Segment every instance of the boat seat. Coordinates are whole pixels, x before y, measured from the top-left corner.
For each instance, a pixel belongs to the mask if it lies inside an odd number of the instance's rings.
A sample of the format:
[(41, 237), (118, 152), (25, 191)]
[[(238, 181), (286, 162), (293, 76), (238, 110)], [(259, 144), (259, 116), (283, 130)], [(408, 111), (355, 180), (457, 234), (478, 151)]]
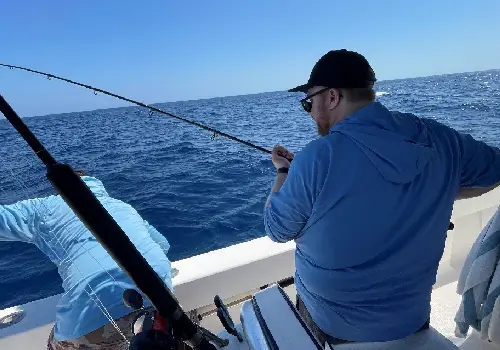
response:
[(431, 327), (427, 330), (421, 331), (403, 339), (388, 342), (358, 343), (351, 343), (332, 346), (331, 349), (338, 350), (395, 350), (400, 349), (417, 350), (455, 350), (459, 349), (458, 347), (436, 330)]
[(283, 349), (292, 350), (296, 349), (307, 350), (320, 350), (324, 348), (322, 347), (313, 335), (300, 316), (297, 310), (284, 291), (279, 285), (273, 285), (254, 294), (251, 300), (245, 301), (242, 306), (240, 314), (241, 325), (250, 349), (274, 350)]
[[(280, 349), (292, 350), (296, 349), (305, 350), (324, 349), (325, 344), (320, 344), (313, 335), (302, 319), (294, 305), (280, 286), (273, 285), (254, 294), (251, 300), (244, 302), (241, 309), (240, 317), (243, 331), (251, 349), (275, 350)], [(459, 349), (453, 343), (431, 327), (427, 330), (419, 332), (404, 339), (389, 342), (369, 343), (351, 343), (331, 346), (330, 349), (339, 350), (354, 350), (361, 349), (392, 350), (397, 349), (420, 350), (455, 350)]]

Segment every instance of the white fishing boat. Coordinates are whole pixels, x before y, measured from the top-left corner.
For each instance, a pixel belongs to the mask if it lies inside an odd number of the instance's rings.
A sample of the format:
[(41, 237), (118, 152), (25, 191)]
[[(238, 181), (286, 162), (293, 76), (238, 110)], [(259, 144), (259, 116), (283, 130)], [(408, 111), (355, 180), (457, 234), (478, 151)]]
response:
[[(292, 277), (294, 273), (294, 243), (278, 244), (264, 237), (174, 262), (173, 266), (178, 272), (174, 278), (175, 294), (184, 310), (188, 312), (192, 320), (229, 342), (224, 348), (229, 350), (244, 349), (317, 349), (294, 310), (295, 292)], [(468, 252), (480, 232), (496, 211), (500, 202), (500, 188), (479, 197), (455, 202), (452, 218), (454, 229), (448, 232), (445, 249), (439, 267), (432, 297), (431, 328), (399, 341), (383, 343), (358, 343), (335, 345), (334, 349), (344, 350), (355, 349), (464, 349), (477, 350), (500, 349), (500, 345), (482, 339), (476, 331), (470, 330), (467, 338), (457, 338), (454, 333), (455, 327), (454, 318), (462, 298), (456, 293), (457, 280)], [(60, 294), (0, 311), (0, 350), (18, 349), (45, 350), (47, 338), (54, 322), (56, 305)], [(241, 342), (234, 336), (227, 333), (217, 316), (214, 301), (214, 295), (219, 295), (227, 306), (237, 328), (242, 336)], [(285, 281), (283, 289), (291, 302), (287, 302), (275, 282)], [(276, 347), (269, 343), (269, 337), (273, 338)]]

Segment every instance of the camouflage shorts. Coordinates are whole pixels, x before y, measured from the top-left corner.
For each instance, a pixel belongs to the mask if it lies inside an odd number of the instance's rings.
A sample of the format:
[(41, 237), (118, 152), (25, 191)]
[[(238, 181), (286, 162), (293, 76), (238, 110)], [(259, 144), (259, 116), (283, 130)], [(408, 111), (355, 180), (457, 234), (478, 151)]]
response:
[(135, 311), (116, 320), (115, 321), (122, 334), (119, 333), (113, 324), (109, 323), (100, 328), (77, 339), (66, 341), (57, 341), (54, 337), (54, 330), (51, 331), (48, 341), (47, 349), (52, 350), (128, 350), (128, 342), (133, 336), (133, 323), (137, 315), (141, 311)]

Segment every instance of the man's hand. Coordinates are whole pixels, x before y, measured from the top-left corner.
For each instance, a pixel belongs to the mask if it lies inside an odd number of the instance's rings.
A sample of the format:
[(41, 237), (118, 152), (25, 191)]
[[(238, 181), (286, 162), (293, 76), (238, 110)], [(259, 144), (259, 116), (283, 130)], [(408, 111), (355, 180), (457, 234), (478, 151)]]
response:
[(277, 170), (278, 169), (284, 167), (289, 168), (290, 166), (290, 162), (294, 157), (294, 153), (290, 152), (285, 148), (279, 145), (275, 145), (272, 151), (272, 161)]

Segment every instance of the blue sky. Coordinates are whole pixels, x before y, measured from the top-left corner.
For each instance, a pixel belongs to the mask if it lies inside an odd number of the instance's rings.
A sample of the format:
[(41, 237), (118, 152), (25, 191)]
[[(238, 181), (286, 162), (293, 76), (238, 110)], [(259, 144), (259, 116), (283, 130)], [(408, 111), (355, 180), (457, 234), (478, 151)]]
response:
[[(364, 54), (371, 63), (379, 80), (500, 68), (500, 48), (498, 44), (500, 0), (455, 1), (449, 0), (311, 1), (251, 0), (177, 1), (169, 0), (128, 1), (108, 0), (65, 1), (17, 0), (2, 3), (0, 62), (27, 67), (59, 75), (149, 103), (285, 90), (306, 80), (315, 61), (329, 49), (348, 48)], [(89, 91), (28, 73), (0, 68), (0, 92), (22, 116), (87, 110), (125, 105), (121, 101), (105, 96), (95, 96)]]

